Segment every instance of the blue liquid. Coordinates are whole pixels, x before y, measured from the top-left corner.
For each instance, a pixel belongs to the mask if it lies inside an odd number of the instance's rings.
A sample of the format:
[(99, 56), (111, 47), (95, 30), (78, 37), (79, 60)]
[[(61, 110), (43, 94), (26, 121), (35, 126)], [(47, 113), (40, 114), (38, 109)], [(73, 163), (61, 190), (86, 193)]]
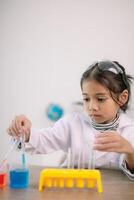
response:
[(23, 168), (21, 169), (15, 169), (10, 171), (10, 187), (13, 188), (19, 189), (20, 187), (20, 189), (23, 188), (28, 188), (29, 180), (29, 173), (28, 169)]

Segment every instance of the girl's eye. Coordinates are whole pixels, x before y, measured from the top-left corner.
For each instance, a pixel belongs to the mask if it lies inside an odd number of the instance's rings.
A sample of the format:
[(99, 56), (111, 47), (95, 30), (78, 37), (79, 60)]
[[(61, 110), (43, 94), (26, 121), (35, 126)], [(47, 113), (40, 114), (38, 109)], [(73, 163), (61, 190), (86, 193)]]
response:
[(83, 101), (87, 102), (91, 99), (88, 98), (84, 98)]
[(107, 99), (103, 98), (98, 98), (99, 103), (100, 102), (103, 102)]

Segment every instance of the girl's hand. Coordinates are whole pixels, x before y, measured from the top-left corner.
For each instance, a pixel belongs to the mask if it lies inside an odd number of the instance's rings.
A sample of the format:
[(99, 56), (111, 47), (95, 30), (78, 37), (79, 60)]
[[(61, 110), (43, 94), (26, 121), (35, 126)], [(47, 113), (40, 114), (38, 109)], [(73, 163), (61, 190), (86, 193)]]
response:
[(112, 152), (123, 153), (130, 154), (134, 151), (132, 145), (123, 137), (115, 131), (106, 131), (108, 132), (103, 132), (98, 134), (96, 137), (94, 145), (94, 149), (97, 150), (101, 151)]
[(19, 115), (21, 116), (16, 116), (12, 121), (7, 131), (9, 135), (17, 137), (21, 137), (20, 136), (23, 132), (25, 135), (25, 141), (28, 142), (30, 137), (31, 122), (23, 115)]

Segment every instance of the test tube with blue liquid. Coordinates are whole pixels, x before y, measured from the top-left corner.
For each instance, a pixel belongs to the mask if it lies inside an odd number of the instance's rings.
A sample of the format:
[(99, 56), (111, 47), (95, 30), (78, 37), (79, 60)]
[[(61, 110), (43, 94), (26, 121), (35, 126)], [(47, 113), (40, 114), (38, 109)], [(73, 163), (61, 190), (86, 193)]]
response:
[(25, 147), (25, 138), (23, 133), (20, 139), (20, 143), (19, 144), (21, 161), (20, 165), (14, 165), (10, 171), (10, 187), (12, 188), (19, 189), (23, 189), (28, 188), (29, 182), (29, 172), (28, 168), (26, 164), (26, 160)]

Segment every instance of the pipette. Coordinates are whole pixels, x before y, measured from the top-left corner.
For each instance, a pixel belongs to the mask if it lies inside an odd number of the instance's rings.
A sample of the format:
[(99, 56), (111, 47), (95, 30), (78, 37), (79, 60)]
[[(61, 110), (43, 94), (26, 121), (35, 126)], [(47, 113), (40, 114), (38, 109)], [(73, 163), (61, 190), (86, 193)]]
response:
[(22, 133), (22, 144), (21, 142), (22, 148), (22, 155), (21, 153), (22, 159), (22, 165), (24, 169), (26, 166), (26, 162), (25, 149), (25, 135), (26, 134)]

